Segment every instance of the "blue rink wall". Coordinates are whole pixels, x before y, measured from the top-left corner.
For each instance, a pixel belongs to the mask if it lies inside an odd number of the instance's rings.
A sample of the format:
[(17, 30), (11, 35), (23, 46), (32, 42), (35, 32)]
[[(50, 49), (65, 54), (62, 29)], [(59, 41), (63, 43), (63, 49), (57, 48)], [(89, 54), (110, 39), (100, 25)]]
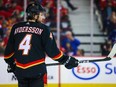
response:
[[(113, 58), (112, 60), (104, 62), (89, 63), (85, 63), (81, 64), (77, 67), (70, 70), (66, 69), (64, 66), (60, 66), (60, 76), (59, 75), (59, 66), (51, 66), (47, 67), (48, 73), (48, 86), (46, 87), (59, 87), (59, 77), (60, 77), (61, 87), (91, 87), (89, 86), (94, 87), (116, 87), (116, 58)], [(7, 66), (3, 59), (4, 58), (0, 58), (0, 87), (17, 87), (17, 80), (16, 78), (12, 73), (8, 74), (6, 70)], [(80, 60), (87, 59), (103, 58), (104, 57), (76, 57)], [(46, 58), (46, 63), (54, 63), (56, 62), (50, 59), (51, 58)]]

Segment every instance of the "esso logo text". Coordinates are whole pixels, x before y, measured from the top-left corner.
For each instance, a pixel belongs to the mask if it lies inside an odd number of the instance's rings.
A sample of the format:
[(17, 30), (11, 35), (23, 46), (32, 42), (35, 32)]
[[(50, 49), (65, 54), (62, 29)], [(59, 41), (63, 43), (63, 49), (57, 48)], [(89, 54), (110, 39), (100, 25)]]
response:
[(95, 63), (90, 63), (86, 64), (88, 63), (84, 64), (85, 63), (81, 64), (77, 67), (72, 69), (73, 75), (78, 78), (84, 80), (89, 80), (94, 78), (98, 76), (100, 72), (100, 67)]

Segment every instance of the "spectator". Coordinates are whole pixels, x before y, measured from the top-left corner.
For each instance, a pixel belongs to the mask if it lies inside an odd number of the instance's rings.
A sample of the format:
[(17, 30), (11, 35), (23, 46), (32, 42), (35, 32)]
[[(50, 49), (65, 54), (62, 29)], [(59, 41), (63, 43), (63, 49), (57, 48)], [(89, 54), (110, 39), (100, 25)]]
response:
[(7, 18), (12, 15), (11, 11), (10, 13), (9, 10), (11, 6), (11, 0), (3, 0), (1, 1), (0, 12), (0, 16), (2, 16), (6, 18)]
[(69, 55), (76, 55), (76, 53), (78, 50), (79, 44), (80, 46), (80, 41), (77, 39), (73, 37), (72, 32), (68, 31), (67, 31), (65, 35), (66, 35), (66, 38), (63, 39), (61, 43), (61, 46), (67, 51), (65, 53)]
[(69, 8), (73, 11), (73, 10), (77, 10), (78, 8), (79, 7), (75, 7), (70, 1), (71, 0), (64, 0), (67, 4)]
[(15, 23), (19, 20), (18, 19), (16, 15), (14, 15), (10, 17), (7, 19), (8, 24), (8, 28), (11, 29), (11, 28), (14, 24)]
[(107, 1), (105, 0), (96, 0), (99, 1), (100, 7), (101, 12), (102, 11), (106, 8), (107, 4)]
[[(108, 42), (106, 39), (105, 43), (101, 44), (101, 48), (102, 54), (103, 56), (107, 56), (109, 53), (113, 44), (116, 42), (116, 0), (95, 0), (96, 6), (97, 6), (99, 11), (100, 11), (101, 19), (102, 17), (103, 27), (103, 33), (107, 35), (108, 35)], [(99, 5), (98, 3), (99, 1)], [(100, 10), (99, 8), (100, 6)]]
[(7, 44), (9, 38), (10, 32), (12, 30), (8, 29), (6, 32), (5, 37), (3, 39), (3, 48), (5, 48)]
[(108, 0), (107, 5), (104, 9), (103, 11), (102, 9), (101, 16), (102, 14), (103, 27), (103, 31), (106, 35), (107, 33), (107, 23), (109, 20), (111, 16), (112, 12), (112, 4), (110, 0), (109, 2)]
[(101, 48), (102, 56), (106, 56), (110, 53), (112, 46), (112, 45), (111, 41), (106, 40), (105, 43), (101, 44)]
[(116, 29), (114, 29), (110, 34), (108, 38), (112, 43), (112, 44), (116, 43)]
[[(1, 38), (0, 38), (0, 55), (3, 54), (5, 48), (8, 40), (8, 38), (7, 39), (5, 35), (7, 35), (8, 30), (7, 30), (7, 25), (6, 22), (3, 22), (2, 27), (0, 28), (0, 30), (2, 30), (1, 34), (2, 33)], [(9, 36), (8, 37), (9, 37)]]
[(15, 15), (19, 16), (23, 10), (23, 9), (20, 5), (19, 6), (15, 0), (11, 2), (11, 5), (8, 11), (11, 13), (13, 14), (11, 15), (14, 15), (17, 16)]
[(112, 0), (112, 4), (113, 8), (116, 8), (116, 0)]
[(0, 38), (2, 41), (3, 38), (3, 34), (4, 36), (2, 26), (0, 26)]
[(78, 50), (75, 56), (84, 56), (84, 50), (82, 49), (78, 49)]
[(110, 15), (111, 17), (112, 11), (112, 5), (111, 1), (109, 1), (106, 9), (107, 11), (107, 16), (109, 20)]
[(108, 22), (107, 23), (107, 31), (108, 35), (113, 31), (114, 31), (115, 28), (116, 30), (116, 12), (114, 11), (113, 11), (111, 16)]
[(69, 19), (68, 10), (66, 8), (62, 8), (61, 10), (62, 14), (61, 19), (61, 31), (64, 32), (68, 31), (72, 31), (71, 24)]
[(5, 19), (2, 23), (2, 26), (0, 30), (2, 30), (2, 34), (1, 32), (2, 36), (1, 34), (2, 37), (1, 37), (3, 40), (4, 35), (6, 32), (8, 28), (7, 27), (8, 25), (6, 20)]
[(4, 10), (1, 10), (0, 12), (0, 16), (4, 17), (6, 19), (10, 17), (11, 15), (12, 17), (12, 13), (9, 12)]

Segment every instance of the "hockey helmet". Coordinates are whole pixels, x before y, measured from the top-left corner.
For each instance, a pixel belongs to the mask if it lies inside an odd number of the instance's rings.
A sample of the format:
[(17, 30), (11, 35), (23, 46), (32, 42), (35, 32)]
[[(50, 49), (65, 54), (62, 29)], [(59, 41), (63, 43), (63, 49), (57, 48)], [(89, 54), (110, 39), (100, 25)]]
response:
[(43, 6), (38, 3), (32, 3), (28, 5), (26, 9), (27, 16), (31, 16), (32, 18), (33, 15), (37, 15), (41, 12), (45, 12), (45, 9), (42, 7)]

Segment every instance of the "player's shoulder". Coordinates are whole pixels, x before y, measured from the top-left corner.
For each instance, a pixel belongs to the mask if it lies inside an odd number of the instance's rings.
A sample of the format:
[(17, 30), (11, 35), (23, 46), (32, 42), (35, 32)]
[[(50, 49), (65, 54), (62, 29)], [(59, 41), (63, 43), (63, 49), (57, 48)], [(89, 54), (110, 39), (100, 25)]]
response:
[(44, 30), (45, 31), (49, 32), (50, 30), (48, 26), (42, 23), (38, 23), (38, 26)]
[(44, 29), (48, 29), (50, 28), (46, 25), (42, 23), (38, 23), (39, 25), (40, 26), (44, 28)]

